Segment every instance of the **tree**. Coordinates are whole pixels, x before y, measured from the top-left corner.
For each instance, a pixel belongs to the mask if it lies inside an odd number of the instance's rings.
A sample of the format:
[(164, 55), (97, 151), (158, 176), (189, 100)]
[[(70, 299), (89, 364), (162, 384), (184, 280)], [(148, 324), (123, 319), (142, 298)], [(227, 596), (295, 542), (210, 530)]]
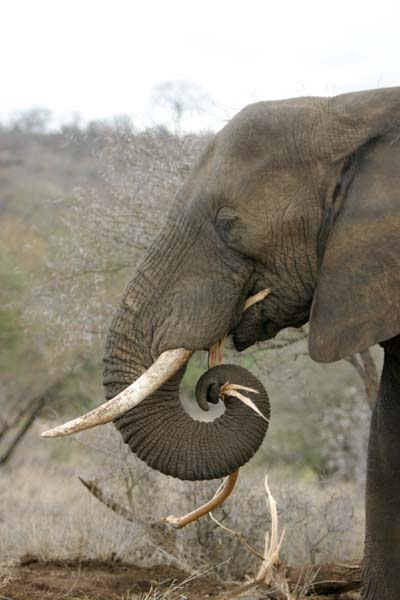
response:
[(183, 121), (185, 116), (199, 119), (203, 113), (209, 112), (212, 108), (212, 101), (206, 92), (198, 85), (186, 80), (178, 80), (164, 82), (156, 85), (153, 92), (152, 103), (155, 110), (160, 109), (164, 116), (166, 122), (172, 121), (173, 129), (177, 132), (182, 129)]
[(44, 134), (48, 132), (49, 127), (52, 115), (49, 109), (41, 107), (37, 107), (24, 111), (19, 112), (15, 114), (12, 120), (14, 130), (26, 133), (39, 134)]

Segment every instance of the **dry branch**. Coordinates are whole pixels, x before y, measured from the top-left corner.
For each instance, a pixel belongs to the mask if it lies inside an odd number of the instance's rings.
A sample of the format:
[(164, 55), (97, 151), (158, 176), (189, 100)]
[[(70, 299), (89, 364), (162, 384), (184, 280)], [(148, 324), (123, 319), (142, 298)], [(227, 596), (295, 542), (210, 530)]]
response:
[[(0, 465), (5, 464), (9, 459), (14, 451), (34, 422), (36, 417), (41, 409), (46, 405), (55, 400), (58, 396), (65, 380), (58, 380), (47, 388), (45, 391), (31, 399), (18, 413), (12, 421), (12, 422), (4, 424), (0, 432), (0, 439), (4, 437), (5, 441), (4, 445), (5, 447), (0, 453)], [(11, 435), (11, 439), (8, 441), (8, 435)], [(13, 434), (13, 429), (16, 432)]]
[(87, 481), (80, 476), (79, 479), (92, 495), (108, 508), (118, 515), (131, 522), (137, 522), (138, 520), (132, 512), (123, 507), (119, 504), (104, 494), (100, 488), (92, 481)]
[(211, 500), (187, 514), (181, 517), (177, 517), (173, 515), (166, 516), (162, 520), (177, 529), (181, 528), (208, 514), (223, 503), (231, 494), (236, 483), (239, 472), (239, 469), (227, 477), (214, 495)]
[[(271, 517), (271, 535), (267, 530), (265, 537), (265, 547), (264, 551), (263, 562), (255, 579), (256, 583), (262, 583), (269, 584), (272, 582), (276, 585), (276, 579), (280, 570), (279, 552), (283, 542), (285, 531), (284, 529), (279, 537), (279, 526), (276, 502), (271, 493), (268, 484), (268, 479), (265, 475), (265, 488), (267, 496), (267, 504)], [(286, 588), (286, 583), (283, 577), (279, 583), (279, 588)], [(283, 590), (288, 599), (290, 597), (287, 590)]]

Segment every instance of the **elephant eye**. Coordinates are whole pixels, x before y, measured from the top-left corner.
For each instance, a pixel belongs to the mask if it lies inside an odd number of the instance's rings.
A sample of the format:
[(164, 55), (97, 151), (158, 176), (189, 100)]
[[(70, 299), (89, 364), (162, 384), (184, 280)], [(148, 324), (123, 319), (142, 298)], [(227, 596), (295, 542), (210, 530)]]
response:
[(227, 243), (234, 243), (240, 241), (241, 237), (242, 237), (241, 232), (240, 221), (238, 217), (234, 215), (230, 212), (224, 207), (220, 209), (220, 210), (217, 216), (217, 228), (222, 239)]

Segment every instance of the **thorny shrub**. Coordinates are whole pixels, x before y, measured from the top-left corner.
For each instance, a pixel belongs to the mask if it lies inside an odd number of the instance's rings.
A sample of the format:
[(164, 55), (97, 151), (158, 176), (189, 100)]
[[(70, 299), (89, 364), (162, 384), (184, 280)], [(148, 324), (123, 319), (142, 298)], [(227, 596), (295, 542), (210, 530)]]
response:
[(97, 139), (93, 144), (101, 164), (96, 185), (84, 186), (76, 189), (72, 197), (54, 204), (61, 215), (63, 230), (58, 230), (50, 240), (50, 247), (46, 260), (47, 267), (43, 279), (33, 289), (33, 297), (28, 316), (38, 310), (48, 323), (47, 335), (57, 334), (60, 340), (60, 349), (80, 344), (89, 345), (95, 340), (104, 336), (107, 323), (122, 289), (133, 272), (142, 253), (157, 232), (172, 200), (189, 171), (191, 165), (209, 139), (207, 135), (175, 135), (162, 128), (138, 131), (105, 127), (97, 131)]

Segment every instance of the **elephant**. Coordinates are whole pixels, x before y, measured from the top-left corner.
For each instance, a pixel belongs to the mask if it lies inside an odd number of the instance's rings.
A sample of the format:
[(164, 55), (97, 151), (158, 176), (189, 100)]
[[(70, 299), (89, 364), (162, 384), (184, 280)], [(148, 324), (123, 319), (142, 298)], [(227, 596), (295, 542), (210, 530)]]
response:
[[(95, 425), (113, 418), (125, 441), (149, 466), (182, 479), (209, 479), (231, 473), (256, 452), (266, 428), (262, 419), (234, 398), (226, 398), (226, 413), (210, 424), (190, 420), (179, 403), (179, 385), (188, 359), (194, 351), (206, 350), (229, 333), (238, 352), (259, 341), (272, 339), (280, 330), (309, 323), (309, 354), (316, 362), (331, 363), (380, 343), (384, 350), (384, 366), (371, 423), (367, 467), (365, 548), (362, 581), (363, 600), (400, 600), (400, 94), (400, 87), (340, 94), (332, 97), (305, 97), (255, 103), (244, 108), (212, 138), (181, 187), (161, 229), (126, 288), (109, 329), (104, 360), (104, 384), (109, 407), (116, 395), (115, 412), (96, 408)], [(251, 398), (265, 415), (269, 412), (266, 391), (252, 375), (232, 365), (219, 365), (204, 374), (196, 387), (196, 398), (202, 409), (218, 399), (220, 386), (228, 380), (252, 388)], [(137, 377), (152, 384), (138, 400), (125, 402)], [(244, 313), (246, 298), (268, 287), (272, 292)], [(164, 361), (170, 365), (161, 379), (154, 380)]]

